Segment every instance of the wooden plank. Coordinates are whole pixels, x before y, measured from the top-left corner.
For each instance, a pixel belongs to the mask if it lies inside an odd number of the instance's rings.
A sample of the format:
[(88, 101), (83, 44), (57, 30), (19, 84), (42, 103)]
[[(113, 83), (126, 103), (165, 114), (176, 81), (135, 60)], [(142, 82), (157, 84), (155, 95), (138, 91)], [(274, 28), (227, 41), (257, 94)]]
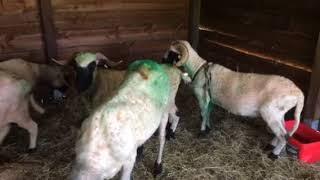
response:
[(43, 62), (44, 56), (44, 52), (41, 50), (32, 50), (34, 51), (29, 50), (27, 51), (16, 52), (10, 53), (1, 53), (0, 56), (0, 61), (4, 61), (13, 58), (20, 58), (24, 59), (28, 61), (40, 63), (45, 63)]
[(187, 0), (174, 0), (176, 1), (168, 0), (112, 0), (114, 1), (108, 0), (100, 1), (94, 0), (67, 0), (69, 1), (63, 0), (54, 0), (52, 3), (55, 8), (69, 7), (72, 6), (76, 7), (81, 6), (79, 7), (86, 6), (90, 6), (94, 5), (103, 6), (107, 4), (131, 4), (129, 5), (135, 4), (139, 5), (140, 4), (158, 4), (169, 5), (179, 3), (183, 3)]
[(40, 32), (41, 30), (40, 25), (37, 21), (37, 23), (24, 23), (15, 25), (11, 25), (6, 27), (0, 25), (0, 34), (10, 34), (14, 35), (27, 34), (36, 34)]
[(4, 35), (0, 35), (0, 53), (10, 53), (24, 51), (33, 50), (37, 50), (42, 49), (42, 47), (41, 34), (20, 35), (15, 35), (5, 34)]
[(21, 12), (12, 14), (4, 15), (0, 15), (0, 27), (10, 27), (16, 25), (26, 24), (31, 23), (37, 23), (39, 20), (38, 11), (30, 11), (28, 12)]
[(274, 74), (281, 75), (290, 79), (296, 83), (298, 87), (302, 89), (305, 93), (308, 91), (309, 79), (311, 73), (301, 70), (292, 68), (288, 66), (281, 64), (269, 61), (265, 61), (261, 60), (261, 58), (247, 54), (241, 53), (232, 49), (223, 47), (213, 43), (207, 41), (200, 38), (199, 50), (199, 54), (204, 58), (209, 61), (216, 63), (221, 64), (230, 68), (236, 71), (244, 72), (248, 72), (270, 74)]
[(77, 30), (71, 31), (66, 31), (60, 32), (57, 43), (59, 48), (66, 47), (71, 47), (89, 45), (101, 45), (113, 43), (130, 41), (139, 40), (153, 40), (155, 41), (163, 39), (176, 38), (185, 38), (187, 33), (186, 30), (182, 30), (178, 31), (178, 36), (177, 33), (174, 29), (161, 29), (149, 27), (150, 28), (144, 27), (132, 27), (134, 28), (122, 27), (124, 28), (111, 29), (91, 30), (75, 31)]
[(189, 17), (189, 40), (191, 45), (194, 49), (198, 49), (197, 48), (199, 41), (199, 32), (200, 18), (201, 0), (190, 0), (190, 4), (189, 9), (190, 10)]
[(37, 0), (1, 0), (0, 3), (0, 15), (10, 14), (17, 13), (15, 14), (20, 14), (24, 13), (28, 11), (36, 10), (37, 8)]
[[(202, 9), (203, 17), (207, 18), (207, 21), (212, 22), (219, 21), (233, 23), (242, 23), (243, 25), (255, 27), (264, 28), (267, 30), (277, 30), (290, 31), (307, 34), (313, 36), (316, 40), (320, 27), (318, 20), (320, 16), (319, 10), (317, 14), (308, 14), (309, 9), (303, 9), (308, 12), (303, 13), (297, 10), (293, 12), (298, 12), (302, 14), (298, 14), (290, 13), (286, 12), (287, 8), (286, 6), (282, 7), (280, 6), (273, 10), (250, 8), (250, 6), (242, 6), (238, 7), (234, 4), (225, 4), (224, 6), (220, 6), (216, 3), (206, 4), (210, 1), (205, 1)], [(301, 3), (305, 3), (302, 0)]]
[(102, 1), (102, 3), (101, 4), (93, 3), (86, 3), (78, 4), (80, 3), (53, 5), (56, 10), (56, 12), (66, 12), (70, 11), (70, 12), (74, 11), (81, 12), (87, 12), (108, 11), (118, 11), (120, 10), (131, 11), (158, 10), (183, 9), (185, 5), (184, 4), (184, 3), (174, 1), (174, 2), (167, 3), (159, 2), (151, 2), (153, 3), (147, 2), (136, 3), (128, 2), (114, 2)]
[(242, 8), (247, 10), (248, 11), (255, 11), (266, 12), (276, 14), (282, 14), (283, 16), (290, 15), (295, 15), (302, 16), (309, 15), (313, 16), (315, 15), (319, 15), (318, 6), (319, 8), (320, 2), (316, 0), (300, 1), (302, 0), (294, 0), (290, 1), (290, 3), (287, 1), (270, 0), (266, 1), (262, 1), (244, 0), (240, 1), (236, 0), (225, 0), (223, 1), (204, 1), (204, 7), (210, 11), (219, 9), (232, 8)]
[(125, 68), (128, 64), (134, 60), (139, 59), (152, 59), (160, 61), (168, 47), (171, 41), (170, 39), (164, 39), (155, 41), (151, 40), (135, 40), (102, 45), (91, 45), (79, 46), (68, 48), (59, 48), (58, 50), (59, 54), (58, 59), (61, 60), (70, 61), (73, 57), (76, 52), (90, 51), (91, 52), (100, 52), (106, 55), (108, 58), (118, 60), (120, 59), (124, 61), (121, 67)]
[(134, 23), (133, 24), (134, 21), (123, 20), (119, 19), (119, 24), (118, 22), (110, 23), (102, 21), (82, 21), (81, 23), (76, 21), (72, 22), (68, 21), (56, 21), (55, 24), (57, 31), (58, 32), (62, 31), (89, 30), (110, 29), (125, 28), (146, 27), (147, 29), (154, 28), (168, 28), (178, 30), (183, 29), (187, 29), (187, 22), (182, 20), (183, 17), (181, 15), (181, 19), (177, 19), (168, 21), (162, 20), (157, 20), (146, 22), (141, 21)]
[(316, 120), (318, 121), (320, 117), (320, 84), (319, 80), (320, 74), (320, 32), (319, 34), (317, 46), (315, 52), (314, 63), (313, 65), (311, 78), (309, 90), (305, 108), (305, 112), (304, 117), (307, 122), (314, 128), (318, 128), (319, 127), (314, 127), (312, 121)]
[[(235, 33), (221, 30), (217, 29), (209, 29), (201, 28), (200, 37), (218, 45), (223, 46), (227, 48), (233, 49), (245, 54), (250, 54), (253, 56), (257, 56), (262, 59), (269, 61), (287, 65), (291, 67), (301, 69), (306, 71), (311, 72), (312, 60), (312, 56), (308, 56), (310, 55), (309, 49), (312, 49), (312, 41), (303, 39), (286, 37), (283, 35), (275, 33), (259, 32), (260, 36), (255, 37), (254, 34), (250, 37), (240, 33), (235, 34)], [(254, 33), (254, 29), (248, 32)], [(298, 45), (307, 47), (305, 48), (299, 47)], [(273, 39), (269, 37), (280, 37)]]
[(83, 12), (78, 11), (66, 12), (58, 12), (54, 14), (54, 19), (56, 23), (65, 22), (72, 23), (70, 24), (77, 23), (92, 22), (105, 24), (110, 26), (111, 25), (115, 26), (118, 25), (128, 25), (148, 23), (169, 22), (184, 22), (185, 16), (183, 9), (173, 9), (169, 10), (159, 10), (155, 11), (151, 10), (146, 11), (137, 11), (139, 10), (131, 11), (122, 10), (116, 11), (105, 11)]
[(89, 45), (83, 46), (79, 46), (67, 48), (58, 48), (58, 59), (60, 60), (69, 61), (73, 59), (75, 53), (88, 51), (91, 52), (100, 52), (106, 55), (108, 58), (113, 59), (122, 59), (129, 56), (129, 48), (127, 44), (125, 43), (121, 43), (117, 42), (119, 43), (100, 45), (95, 45), (87, 46)]
[(57, 49), (56, 36), (55, 27), (53, 23), (52, 15), (52, 11), (51, 0), (39, 0), (40, 8), (41, 23), (43, 34), (44, 41), (45, 47), (46, 56), (47, 60), (51, 59), (52, 58), (56, 58), (57, 56)]

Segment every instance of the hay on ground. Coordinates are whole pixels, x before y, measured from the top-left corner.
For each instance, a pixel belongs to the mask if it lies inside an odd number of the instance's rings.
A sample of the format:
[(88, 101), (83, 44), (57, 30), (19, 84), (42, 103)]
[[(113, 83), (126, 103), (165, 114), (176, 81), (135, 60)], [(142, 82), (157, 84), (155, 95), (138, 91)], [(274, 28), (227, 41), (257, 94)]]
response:
[[(182, 87), (178, 93), (177, 102), (180, 112), (181, 120), (177, 130), (176, 139), (166, 143), (164, 157), (164, 171), (157, 179), (255, 179), (320, 179), (319, 164), (314, 166), (302, 164), (292, 158), (284, 158), (274, 161), (270, 160), (262, 149), (271, 139), (271, 135), (267, 131), (263, 122), (259, 119), (248, 119), (234, 116), (219, 108), (215, 108), (212, 118), (215, 126), (206, 139), (199, 139), (197, 135), (199, 131), (200, 123), (199, 107), (189, 88)], [(74, 146), (78, 128), (81, 122), (91, 109), (90, 102), (84, 97), (69, 96), (64, 105), (50, 105), (46, 108), (48, 113), (43, 116), (37, 115), (33, 116), (39, 125), (38, 149), (35, 153), (29, 154), (25, 152), (28, 142), (28, 132), (14, 126), (0, 149), (0, 179), (13, 180), (27, 179), (42, 180), (50, 179), (54, 180), (67, 179), (71, 169), (71, 164), (74, 157)], [(134, 179), (154, 179), (151, 173), (158, 149), (158, 137), (153, 137), (145, 143), (144, 157), (141, 162), (137, 162), (134, 171)]]

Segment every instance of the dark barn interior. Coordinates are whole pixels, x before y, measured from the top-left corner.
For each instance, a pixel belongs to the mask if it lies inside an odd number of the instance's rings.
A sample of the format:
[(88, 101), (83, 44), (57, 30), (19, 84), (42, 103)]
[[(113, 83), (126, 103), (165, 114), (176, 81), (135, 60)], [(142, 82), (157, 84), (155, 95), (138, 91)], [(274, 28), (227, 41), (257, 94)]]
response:
[[(320, 17), (320, 2), (316, 0), (297, 0), (287, 1), (265, 0), (228, 0), (222, 1), (210, 0), (83, 0), (0, 0), (0, 61), (16, 58), (38, 63), (53, 63), (51, 58), (71, 62), (76, 52), (100, 52), (115, 61), (121, 60), (125, 62), (115, 69), (125, 70), (130, 62), (139, 59), (153, 59), (160, 62), (171, 42), (178, 39), (188, 40), (203, 58), (211, 62), (220, 64), (237, 71), (282, 75), (294, 81), (304, 92), (306, 99), (303, 120), (312, 124), (320, 117), (320, 85), (319, 81), (320, 71), (320, 44), (319, 40), (320, 25), (318, 21)], [(212, 114), (213, 128), (205, 139), (198, 138), (201, 117), (198, 103), (191, 90), (187, 85), (181, 85), (176, 98), (180, 119), (175, 139), (166, 142), (164, 153), (164, 168), (162, 174), (155, 179), (308, 179), (320, 179), (319, 164), (311, 165), (305, 164), (289, 156), (283, 157), (277, 160), (271, 160), (263, 149), (272, 138), (272, 134), (267, 130), (266, 125), (260, 118), (252, 119), (233, 115), (219, 107), (215, 107)], [(47, 87), (38, 86), (35, 90), (36, 98), (46, 110), (45, 114), (41, 115), (31, 110), (32, 118), (39, 124), (38, 149), (32, 153), (26, 152), (28, 132), (14, 125), (0, 149), (0, 180), (59, 179), (68, 179), (74, 157), (74, 147), (79, 127), (84, 118), (95, 108), (85, 94), (80, 96), (71, 89), (63, 102), (52, 102), (46, 99), (50, 92)], [(154, 179), (152, 172), (153, 164), (158, 152), (158, 137), (152, 137), (146, 143), (143, 159), (135, 164), (133, 175), (135, 179)], [(111, 77), (105, 84), (111, 86), (119, 81), (119, 77)]]

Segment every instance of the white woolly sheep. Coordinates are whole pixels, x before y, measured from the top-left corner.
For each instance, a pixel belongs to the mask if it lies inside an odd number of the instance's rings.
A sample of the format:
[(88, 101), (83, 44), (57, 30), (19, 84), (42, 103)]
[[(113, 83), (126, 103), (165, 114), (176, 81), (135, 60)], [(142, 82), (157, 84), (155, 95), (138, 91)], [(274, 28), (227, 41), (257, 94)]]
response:
[[(133, 62), (130, 66), (124, 81), (114, 96), (100, 105), (82, 124), (80, 136), (77, 142), (76, 149), (76, 159), (72, 174), (72, 179), (79, 180), (89, 178), (99, 180), (105, 178), (112, 178), (122, 167), (122, 174), (121, 178), (126, 180), (130, 179), (137, 153), (137, 148), (141, 146), (156, 130), (160, 125), (160, 145), (158, 157), (155, 166), (156, 170), (161, 170), (161, 162), (162, 154), (165, 142), (165, 131), (169, 113), (172, 114), (173, 124), (178, 120), (175, 116), (176, 107), (174, 101), (175, 95), (181, 79), (181, 71), (176, 68), (165, 65), (161, 65), (152, 61), (146, 60)], [(173, 83), (176, 89), (173, 89)]]
[(60, 87), (64, 85), (64, 81), (63, 74), (60, 70), (50, 66), (46, 65), (41, 65), (34, 63), (28, 62), (21, 59), (12, 59), (0, 63), (0, 142), (1, 144), (8, 133), (10, 129), (10, 123), (17, 123), (21, 127), (27, 129), (30, 134), (30, 138), (29, 149), (33, 151), (36, 147), (36, 142), (38, 130), (37, 124), (32, 120), (29, 114), (29, 103), (31, 103), (32, 107), (41, 114), (44, 113), (44, 109), (35, 102), (32, 92), (33, 86), (40, 81), (44, 81), (56, 87)]
[[(299, 126), (301, 113), (304, 105), (304, 97), (303, 93), (293, 82), (286, 78), (275, 75), (266, 75), (251, 73), (245, 73), (235, 72), (227, 68), (217, 64), (209, 64), (195, 52), (187, 41), (176, 41), (171, 44), (170, 49), (171, 53), (176, 53), (179, 58), (175, 63), (175, 65), (181, 67), (188, 73), (192, 80), (192, 87), (200, 106), (202, 118), (201, 131), (205, 131), (210, 125), (209, 121), (212, 103), (216, 104), (237, 115), (252, 117), (261, 116), (276, 136), (270, 143), (274, 148), (270, 157), (277, 158), (286, 144), (287, 135), (292, 136)], [(287, 111), (296, 106), (295, 113), (295, 125), (289, 134), (284, 127), (284, 116)]]

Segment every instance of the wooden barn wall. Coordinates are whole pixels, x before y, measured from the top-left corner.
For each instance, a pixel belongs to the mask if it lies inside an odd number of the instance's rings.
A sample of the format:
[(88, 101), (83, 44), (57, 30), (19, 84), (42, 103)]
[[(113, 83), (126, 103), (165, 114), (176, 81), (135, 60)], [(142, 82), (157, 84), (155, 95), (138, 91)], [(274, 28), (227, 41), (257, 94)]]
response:
[[(139, 58), (153, 58), (157, 59), (161, 58), (165, 50), (173, 39), (187, 39), (188, 5), (188, 0), (178, 0), (174, 1), (168, 0), (52, 0), (53, 14), (53, 18), (57, 33), (58, 59), (70, 60), (75, 52), (84, 51), (98, 51), (103, 53), (112, 59), (121, 59), (127, 62)], [(39, 14), (37, 0), (0, 0), (0, 60), (15, 57), (21, 57), (31, 60), (44, 62), (44, 55), (41, 30), (39, 24)]]
[(42, 46), (41, 31), (40, 26), (37, 0), (0, 0), (0, 60), (18, 57), (27, 59), (31, 61), (35, 61), (39, 62), (44, 59), (44, 54)]
[(319, 21), (320, 15), (320, 1), (316, 0), (285, 0), (281, 1), (275, 0), (226, 0), (222, 1), (214, 0), (209, 1), (202, 1), (200, 36), (200, 51), (202, 55), (210, 59), (215, 60), (234, 69), (247, 72), (257, 72), (275, 74), (279, 74), (294, 80), (305, 92), (307, 92), (316, 44), (320, 27)]

